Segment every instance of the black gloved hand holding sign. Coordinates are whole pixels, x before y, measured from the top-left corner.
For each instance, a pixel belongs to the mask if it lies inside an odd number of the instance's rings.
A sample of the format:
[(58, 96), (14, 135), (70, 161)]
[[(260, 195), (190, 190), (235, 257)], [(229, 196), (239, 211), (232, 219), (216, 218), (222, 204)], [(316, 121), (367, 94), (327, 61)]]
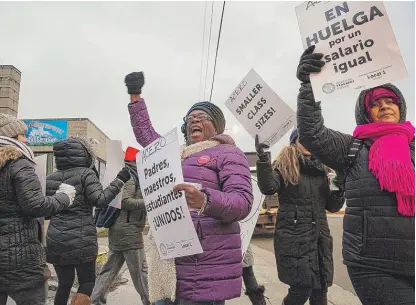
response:
[(320, 72), (325, 63), (322, 59), (324, 55), (321, 53), (313, 53), (316, 45), (312, 45), (304, 51), (302, 55), (298, 66), (296, 75), (299, 80), (303, 83), (310, 83), (310, 73), (316, 73)]
[(257, 154), (258, 157), (260, 161), (265, 162), (267, 162), (269, 159), (268, 154), (263, 150), (268, 149), (269, 149), (269, 145), (262, 143), (259, 142), (259, 137), (260, 136), (256, 135), (255, 140), (255, 146)]

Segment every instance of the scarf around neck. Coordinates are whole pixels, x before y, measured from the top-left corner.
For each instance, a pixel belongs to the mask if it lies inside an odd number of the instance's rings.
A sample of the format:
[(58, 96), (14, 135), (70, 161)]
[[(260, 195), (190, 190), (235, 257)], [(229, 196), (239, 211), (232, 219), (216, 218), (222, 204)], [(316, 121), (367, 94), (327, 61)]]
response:
[(18, 141), (16, 139), (2, 136), (0, 136), (0, 147), (8, 146), (12, 146), (19, 150), (28, 160), (35, 164), (33, 151), (26, 145), (25, 144)]
[(408, 216), (415, 216), (415, 172), (411, 158), (409, 145), (414, 138), (415, 128), (410, 122), (398, 123), (392, 123), (376, 122), (356, 126), (353, 136), (359, 139), (368, 139), (374, 141), (369, 151), (369, 170), (371, 170), (379, 182), (381, 190), (385, 190), (395, 192), (398, 206), (398, 211), (401, 215)]
[(182, 161), (194, 154), (198, 153), (202, 151), (216, 146), (220, 144), (226, 144), (235, 146), (235, 142), (234, 141), (230, 136), (223, 134), (218, 134), (220, 135), (216, 135), (211, 138), (207, 140), (192, 144), (187, 146), (185, 145), (181, 147), (180, 156), (181, 154), (181, 159)]

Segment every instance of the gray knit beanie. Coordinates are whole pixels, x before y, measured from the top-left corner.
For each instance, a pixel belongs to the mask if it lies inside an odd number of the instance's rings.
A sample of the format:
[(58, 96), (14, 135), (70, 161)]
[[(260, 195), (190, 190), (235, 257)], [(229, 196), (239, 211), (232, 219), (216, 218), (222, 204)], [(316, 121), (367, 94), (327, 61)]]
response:
[[(219, 107), (212, 103), (207, 101), (202, 101), (204, 102), (199, 102), (194, 104), (188, 111), (186, 115), (189, 115), (192, 111), (197, 110), (201, 110), (205, 112), (212, 118), (214, 126), (215, 127), (218, 134), (222, 134), (224, 132), (226, 123), (224, 115), (222, 111)], [(187, 140), (186, 129), (186, 121), (182, 126), (181, 131), (182, 131), (184, 135), (186, 140)]]
[(13, 138), (19, 135), (25, 135), (27, 131), (27, 127), (25, 123), (21, 120), (20, 120), (13, 116), (5, 114), (0, 113), (0, 136), (4, 136), (6, 137)]

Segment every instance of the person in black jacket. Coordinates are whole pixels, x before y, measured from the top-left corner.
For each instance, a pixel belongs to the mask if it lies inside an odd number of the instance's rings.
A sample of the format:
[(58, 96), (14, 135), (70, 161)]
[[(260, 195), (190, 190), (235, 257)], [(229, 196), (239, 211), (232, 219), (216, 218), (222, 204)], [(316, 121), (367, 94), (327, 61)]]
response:
[(113, 283), (120, 271), (125, 262), (126, 263), (134, 286), (136, 290), (139, 294), (143, 305), (150, 305), (148, 289), (148, 275), (146, 258), (143, 239), (143, 231), (145, 226), (147, 215), (145, 204), (140, 186), (137, 168), (136, 157), (139, 150), (128, 146), (125, 155), (125, 165), (130, 169), (132, 178), (126, 183), (123, 190), (120, 214), (110, 228), (108, 238), (110, 251), (106, 262), (97, 278), (97, 282), (92, 293), (91, 300), (91, 305), (102, 305), (107, 304), (107, 296)]
[[(298, 97), (297, 124), (299, 132), (299, 138), (303, 145), (327, 165), (339, 171), (345, 171), (346, 177), (345, 188), (347, 204), (343, 228), (343, 258), (356, 293), (364, 305), (415, 304), (415, 212), (414, 127), (406, 119), (406, 102), (400, 90), (391, 84), (387, 84), (362, 91), (359, 95), (355, 108), (356, 128), (353, 136), (332, 130), (324, 126), (320, 103), (315, 101), (309, 78), (311, 72), (319, 72), (324, 64), (322, 60), (323, 54), (313, 53), (315, 47), (309, 47), (302, 56), (298, 68), (297, 76), (302, 83)], [(350, 154), (356, 155), (355, 161), (349, 161)]]
[(58, 287), (55, 297), (54, 305), (66, 305), (74, 281), (76, 269), (79, 285), (78, 291), (72, 299), (71, 305), (90, 305), (90, 297), (94, 287), (96, 275), (95, 270), (95, 263), (98, 251), (96, 228), (93, 221), (93, 207), (105, 207), (119, 194), (123, 186), (131, 177), (128, 168), (122, 169), (118, 174), (116, 179), (104, 190), (99, 180), (99, 176), (94, 166), (95, 162), (95, 153), (89, 141), (80, 137), (72, 137), (56, 142), (53, 147), (57, 171), (47, 177), (46, 190), (48, 194), (54, 194), (60, 183), (64, 182), (73, 185), (77, 191), (73, 206), (51, 218), (47, 233), (47, 262), (53, 264), (58, 277)]
[(35, 170), (34, 154), (26, 144), (27, 142), (25, 136), (27, 128), (24, 122), (8, 115), (0, 114), (0, 305), (5, 305), (9, 295), (19, 305), (45, 305), (45, 284), (46, 280), (44, 276), (45, 252), (38, 235), (39, 226), (37, 218), (53, 215), (62, 211), (71, 205), (75, 196), (75, 189), (71, 186), (58, 184), (56, 190), (47, 197), (43, 195), (41, 184)]
[(311, 305), (327, 305), (327, 288), (332, 285), (333, 277), (333, 241), (329, 229), (325, 210), (336, 212), (342, 208), (344, 201), (342, 190), (331, 191), (328, 180), (327, 175), (331, 170), (325, 166), (305, 149), (299, 142), (296, 129), (290, 135), (290, 146), (284, 147), (272, 165), (268, 155), (264, 150), (268, 146), (259, 143), (257, 135), (256, 140), (256, 150), (258, 155), (257, 168), (258, 185), (262, 193), (266, 195), (279, 194), (279, 208), (275, 226), (274, 247), (279, 279), (290, 287), (282, 305), (303, 305), (309, 300)]

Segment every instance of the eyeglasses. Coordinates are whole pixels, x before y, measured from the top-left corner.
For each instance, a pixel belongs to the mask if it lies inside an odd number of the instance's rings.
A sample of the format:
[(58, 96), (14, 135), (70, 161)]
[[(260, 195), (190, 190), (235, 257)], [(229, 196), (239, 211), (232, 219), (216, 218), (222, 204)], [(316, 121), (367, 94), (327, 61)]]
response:
[(193, 120), (202, 121), (208, 120), (212, 121), (212, 118), (207, 114), (199, 114), (197, 115), (189, 115), (183, 118), (183, 119), (185, 123), (189, 123), (193, 121)]

